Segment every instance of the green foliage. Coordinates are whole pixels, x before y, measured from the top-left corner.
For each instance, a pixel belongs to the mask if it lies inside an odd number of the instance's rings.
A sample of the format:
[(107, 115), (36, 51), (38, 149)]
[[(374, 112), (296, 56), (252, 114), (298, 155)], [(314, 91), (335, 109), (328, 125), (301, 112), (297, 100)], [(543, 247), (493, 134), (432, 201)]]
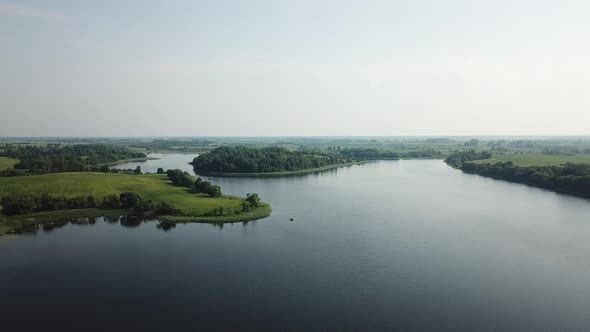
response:
[(509, 181), (523, 183), (535, 186), (573, 194), (586, 197), (590, 197), (590, 164), (576, 164), (568, 163), (564, 165), (556, 166), (538, 166), (522, 167), (516, 166), (510, 161), (507, 162), (492, 164), (468, 162), (463, 163), (461, 168), (464, 172), (478, 174), (484, 176), (501, 179)]
[(142, 170), (140, 166), (138, 165), (134, 171), (134, 174), (137, 175), (142, 174)]
[(156, 174), (165, 174), (164, 169), (162, 168), (158, 168)]
[(123, 208), (134, 208), (140, 206), (142, 206), (143, 200), (142, 196), (139, 194), (135, 192), (124, 192), (119, 195), (119, 199), (120, 203)]
[[(138, 192), (144, 200), (151, 200), (156, 204), (160, 202), (173, 202), (183, 215), (196, 216), (204, 215), (213, 209), (222, 206), (227, 209), (241, 210), (241, 198), (223, 197), (212, 198), (188, 193), (185, 187), (174, 186), (170, 184), (164, 176), (156, 175), (132, 175), (108, 173), (100, 173), (80, 172), (78, 173), (62, 173), (17, 177), (0, 177), (0, 198), (14, 193), (31, 192), (45, 192), (52, 195), (63, 195), (68, 197), (83, 196), (95, 196), (96, 202), (100, 205), (104, 196), (115, 195), (118, 201), (119, 194), (123, 192)], [(119, 208), (115, 205), (114, 209)]]
[(211, 197), (221, 197), (222, 195), (222, 194), (220, 186), (216, 185), (212, 185), (210, 186), (209, 186), (206, 193)]
[(177, 215), (181, 213), (179, 209), (176, 208), (173, 204), (167, 203), (161, 202), (163, 203), (158, 203), (155, 207), (155, 214), (158, 215)]
[(512, 161), (515, 165), (524, 167), (531, 166), (553, 166), (562, 165), (567, 163), (582, 164), (590, 164), (590, 156), (559, 154), (528, 153), (516, 153), (506, 154), (494, 153), (491, 158), (478, 161), (478, 163), (485, 163), (494, 164), (498, 162), (505, 162)]
[(111, 163), (119, 160), (133, 158), (144, 158), (147, 156), (143, 153), (137, 153), (125, 148), (116, 146), (99, 144), (81, 144), (77, 145), (68, 145), (64, 146), (58, 145), (37, 146), (7, 147), (5, 154), (9, 157), (21, 160), (13, 166), (15, 169), (26, 170), (27, 173), (36, 174), (85, 171), (89, 166)]
[(55, 196), (44, 193), (40, 194), (36, 193), (19, 193), (3, 197), (1, 201), (2, 207), (2, 213), (6, 215), (21, 215), (44, 211), (52, 211), (67, 210), (91, 208), (96, 207), (95, 199), (91, 196), (86, 197), (82, 196), (71, 197), (59, 196)]
[(105, 196), (102, 200), (102, 203), (98, 207), (105, 208), (117, 209), (121, 207), (121, 202), (118, 196), (113, 194)]
[(246, 198), (242, 202), (242, 211), (249, 211), (262, 205), (259, 195), (256, 193), (251, 193), (253, 194), (248, 193)]
[(260, 201), (261, 201), (258, 194), (256, 193), (251, 193), (253, 194), (248, 193), (247, 196), (246, 201), (253, 207), (259, 207), (260, 205)]
[(13, 168), (14, 165), (20, 161), (17, 159), (5, 157), (0, 157), (0, 170), (4, 170), (6, 169)]
[(170, 180), (174, 185), (179, 186), (190, 188), (191, 188), (194, 182), (194, 177), (192, 176), (187, 172), (183, 172), (182, 170), (178, 169), (170, 169), (168, 170), (167, 171), (167, 175)]
[(205, 173), (210, 172), (233, 173), (253, 173), (276, 172), (288, 172), (321, 167), (346, 162), (339, 154), (332, 153), (330, 154), (302, 152), (304, 151), (290, 151), (279, 147), (251, 148), (243, 146), (225, 146), (214, 149), (210, 152), (199, 156), (193, 160), (193, 165), (198, 172)]
[(446, 158), (445, 162), (450, 165), (454, 167), (460, 168), (465, 162), (484, 159), (489, 159), (493, 155), (488, 151), (484, 151), (480, 152), (473, 150), (466, 151), (457, 151), (451, 154)]

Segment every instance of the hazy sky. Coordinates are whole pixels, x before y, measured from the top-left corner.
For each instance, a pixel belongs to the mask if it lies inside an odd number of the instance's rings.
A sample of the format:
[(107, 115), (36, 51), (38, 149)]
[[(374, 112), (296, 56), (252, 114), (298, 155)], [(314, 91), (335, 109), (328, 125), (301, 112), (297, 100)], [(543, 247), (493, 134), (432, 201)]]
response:
[(590, 135), (590, 1), (449, 0), (363, 1), (279, 1), (87, 1), (77, 0), (20, 1), (0, 2), (0, 136), (137, 136), (378, 135)]

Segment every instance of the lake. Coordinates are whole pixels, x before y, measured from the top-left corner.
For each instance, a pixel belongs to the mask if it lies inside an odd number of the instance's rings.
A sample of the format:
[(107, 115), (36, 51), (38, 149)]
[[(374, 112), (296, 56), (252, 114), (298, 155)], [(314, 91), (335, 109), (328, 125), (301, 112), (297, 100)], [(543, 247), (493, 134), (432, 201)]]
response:
[[(206, 178), (222, 187), (224, 193), (240, 195), (255, 191), (274, 208), (271, 217), (253, 222), (218, 226), (206, 224), (182, 224), (165, 231), (156, 221), (97, 219), (39, 231), (34, 234), (0, 239), (0, 269), (2, 326), (41, 330), (53, 327), (81, 330), (332, 330), (336, 331), (415, 330), (590, 330), (590, 201), (522, 185), (461, 173), (439, 160), (405, 160), (376, 162), (300, 177), (276, 178)], [(163, 155), (164, 160), (142, 163), (145, 171), (151, 163), (182, 169), (193, 156)]]

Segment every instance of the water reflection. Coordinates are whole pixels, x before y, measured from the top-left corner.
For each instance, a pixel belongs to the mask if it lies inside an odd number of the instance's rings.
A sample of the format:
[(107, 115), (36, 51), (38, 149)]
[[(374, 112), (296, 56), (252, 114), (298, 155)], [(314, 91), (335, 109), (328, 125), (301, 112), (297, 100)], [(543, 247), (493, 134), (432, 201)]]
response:
[(143, 221), (142, 217), (136, 216), (123, 216), (120, 218), (120, 222), (121, 226), (129, 228), (135, 228), (139, 226), (140, 226)]
[(68, 224), (68, 221), (61, 221), (57, 222), (44, 224), (42, 226), (44, 232), (50, 232), (56, 229), (62, 228), (63, 227)]
[(156, 225), (157, 229), (160, 229), (164, 231), (168, 231), (176, 227), (176, 224), (174, 223), (169, 222), (165, 221), (161, 221)]
[[(38, 224), (33, 224), (14, 229), (8, 233), (10, 234), (21, 235), (36, 235), (41, 228), (44, 233), (49, 233), (63, 228), (68, 225), (83, 226), (91, 226), (95, 225), (101, 221), (107, 224), (115, 224), (119, 223), (122, 227), (130, 229), (136, 229), (143, 224), (155, 224), (157, 230), (170, 231), (176, 227), (176, 223), (143, 216), (127, 215), (122, 215), (120, 216), (90, 217), (76, 218), (71, 218), (66, 220), (47, 222), (42, 222)], [(216, 228), (223, 229), (224, 225), (223, 223), (207, 223)], [(243, 222), (237, 222), (231, 224), (242, 224), (245, 228), (249, 223), (254, 223), (257, 221), (247, 221)]]

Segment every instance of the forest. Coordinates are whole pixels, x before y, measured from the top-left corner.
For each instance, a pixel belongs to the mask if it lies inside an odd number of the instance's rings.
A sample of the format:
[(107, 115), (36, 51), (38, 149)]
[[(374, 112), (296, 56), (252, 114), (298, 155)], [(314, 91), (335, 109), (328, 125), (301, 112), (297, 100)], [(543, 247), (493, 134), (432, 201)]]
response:
[(533, 166), (523, 167), (514, 165), (511, 161), (494, 163), (496, 164), (469, 162), (482, 159), (490, 159), (487, 152), (464, 151), (450, 154), (446, 160), (449, 165), (459, 168), (464, 172), (515, 182), (572, 194), (585, 197), (590, 197), (590, 164), (580, 164), (566, 163), (562, 165), (540, 166)]
[(135, 158), (146, 158), (146, 154), (134, 152), (127, 148), (110, 145), (98, 144), (79, 144), (77, 145), (16, 146), (8, 145), (0, 156), (18, 159), (20, 161), (13, 166), (14, 170), (7, 171), (2, 174), (10, 176), (32, 174), (38, 174), (83, 171), (88, 169), (97, 165), (112, 163), (121, 160)]
[(211, 150), (208, 154), (203, 154), (194, 159), (192, 163), (196, 171), (205, 174), (209, 172), (230, 173), (252, 173), (275, 172), (289, 172), (316, 168), (349, 162), (345, 158), (336, 153), (312, 153), (301, 151), (290, 151), (284, 148), (278, 147), (252, 148), (241, 146), (225, 146)]

